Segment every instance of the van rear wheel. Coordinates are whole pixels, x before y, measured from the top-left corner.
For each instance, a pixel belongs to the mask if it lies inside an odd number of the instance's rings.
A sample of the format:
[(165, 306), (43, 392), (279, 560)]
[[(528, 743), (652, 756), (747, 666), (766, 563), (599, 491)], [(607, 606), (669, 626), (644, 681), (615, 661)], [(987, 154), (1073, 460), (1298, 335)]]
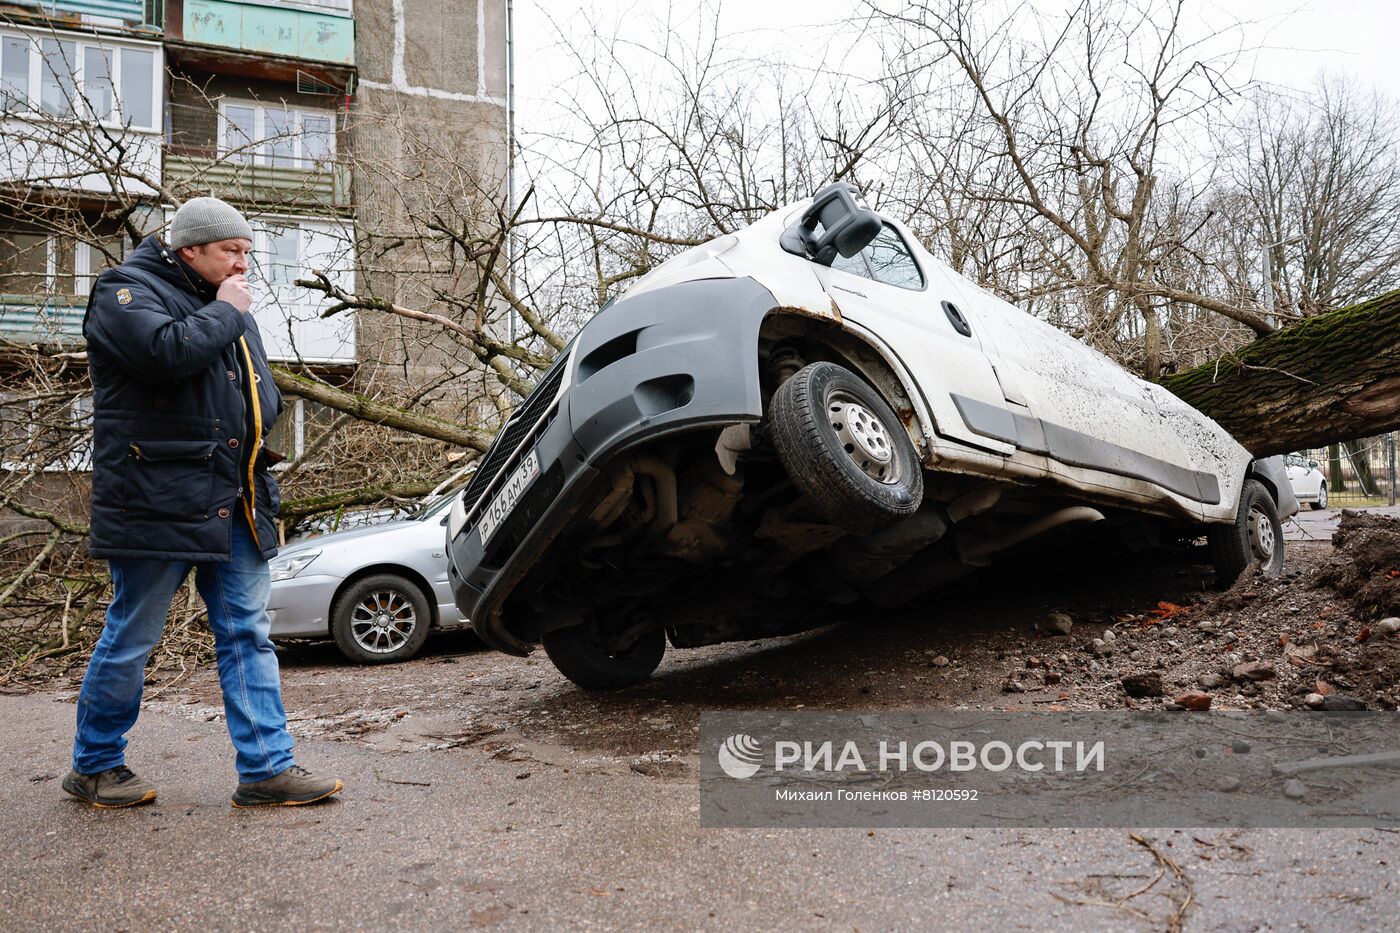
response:
[(1218, 581), (1225, 586), (1232, 585), (1250, 563), (1258, 563), (1262, 576), (1275, 578), (1281, 574), (1284, 566), (1285, 548), (1277, 507), (1269, 490), (1257, 480), (1247, 479), (1243, 485), (1236, 520), (1229, 524), (1212, 525), (1206, 535)]
[(597, 627), (591, 623), (548, 631), (542, 635), (542, 643), (547, 655), (558, 670), (573, 683), (587, 690), (610, 690), (634, 685), (647, 680), (659, 665), (666, 650), (665, 630), (658, 629), (644, 633), (624, 649), (604, 645)]

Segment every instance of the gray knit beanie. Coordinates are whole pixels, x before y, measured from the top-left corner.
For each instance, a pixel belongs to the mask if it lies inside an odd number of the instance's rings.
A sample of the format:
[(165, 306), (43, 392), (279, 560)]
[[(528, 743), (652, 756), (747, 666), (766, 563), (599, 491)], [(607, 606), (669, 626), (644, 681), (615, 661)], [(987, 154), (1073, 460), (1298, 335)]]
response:
[(234, 238), (253, 239), (253, 231), (245, 218), (236, 208), (217, 198), (211, 197), (197, 197), (189, 200), (177, 209), (171, 224), (169, 234), (169, 244), (173, 248), (206, 244)]

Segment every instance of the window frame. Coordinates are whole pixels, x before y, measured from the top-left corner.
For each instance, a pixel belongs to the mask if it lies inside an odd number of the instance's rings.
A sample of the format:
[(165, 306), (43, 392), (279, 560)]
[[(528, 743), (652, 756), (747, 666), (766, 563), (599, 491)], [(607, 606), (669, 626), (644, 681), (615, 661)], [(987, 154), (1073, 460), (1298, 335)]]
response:
[[(323, 432), (335, 419), (330, 416), (324, 423), (314, 420), (319, 413), (329, 412), (333, 415), (339, 414), (325, 406), (305, 399), (288, 397), (287, 402), (277, 422), (277, 427), (287, 429), (293, 449), (278, 451), (287, 458), (269, 468), (275, 473), (284, 471), (305, 455), (308, 440), (319, 440), (320, 433), (308, 439), (309, 428), (313, 429), (319, 424)], [(315, 470), (325, 468), (329, 463), (318, 455), (317, 459), (303, 465), (305, 469)], [(308, 412), (308, 406), (315, 406), (319, 411)]]
[[(24, 108), (8, 115), (13, 118), (72, 120), (143, 133), (159, 133), (163, 131), (163, 79), (164, 69), (163, 48), (160, 44), (131, 41), (110, 41), (104, 36), (97, 42), (82, 34), (55, 31), (38, 37), (17, 29), (0, 29), (0, 42), (6, 39), (19, 39), (26, 44), (28, 53), (27, 84)], [(63, 115), (52, 114), (44, 109), (41, 98), (46, 65), (42, 44), (44, 40), (73, 43), (74, 52), (70, 70), (75, 93), (71, 112)], [(122, 53), (123, 49), (150, 53), (152, 57), (152, 76), (149, 101), (151, 116), (151, 125), (126, 124), (127, 106), (124, 102)], [(94, 117), (89, 103), (85, 72), (89, 48), (111, 53), (111, 65), (107, 79), (112, 97), (111, 114), (105, 120)]]
[[(85, 241), (52, 233), (17, 230), (0, 230), (0, 237), (31, 236), (41, 239), (44, 258), (43, 269), (26, 274), (35, 276), (41, 280), (38, 289), (42, 294), (30, 294), (5, 288), (6, 282), (0, 279), (0, 296), (13, 305), (18, 298), (24, 306), (41, 306), (58, 301), (72, 304), (87, 298), (88, 291), (79, 291), (79, 283), (85, 276), (92, 278), (92, 273), (84, 268), (90, 265)], [(61, 254), (65, 240), (72, 251), (71, 268), (61, 269)], [(71, 279), (71, 287), (65, 291), (61, 287), (61, 280), (65, 278)]]
[[(73, 396), (66, 407), (70, 431), (87, 433), (86, 443), (53, 460), (36, 465), (40, 473), (76, 472), (91, 472), (94, 450), (92, 437), (93, 395), (80, 393)], [(11, 391), (0, 392), (0, 423), (9, 420), (8, 413), (23, 410), (29, 411), (29, 418), (15, 419), (20, 428), (17, 439), (26, 445), (38, 437), (39, 429), (34, 420), (34, 413), (38, 404), (34, 399), (23, 399), (22, 393)], [(35, 462), (28, 459), (14, 460), (6, 459), (9, 453), (8, 438), (0, 434), (0, 471), (24, 471), (35, 469)]]
[[(305, 171), (315, 171), (322, 166), (329, 167), (335, 163), (339, 153), (337, 116), (338, 110), (278, 105), (266, 102), (228, 96), (219, 99), (217, 121), (216, 147), (220, 158), (238, 164)], [(269, 111), (280, 111), (292, 115), (295, 127), (290, 137), (294, 147), (293, 164), (289, 166), (274, 164), (275, 157), (270, 151), (271, 141), (267, 129)], [(329, 119), (330, 157), (323, 161), (309, 159), (305, 153), (305, 117)], [(230, 106), (253, 110), (255, 135), (247, 147), (235, 155), (229, 141), (230, 122), (226, 113)], [(248, 161), (241, 161), (244, 155)]]
[(892, 233), (912, 263), (920, 279), (920, 285), (916, 288), (884, 280), (875, 274), (875, 270), (866, 253), (875, 243), (874, 239), (854, 257), (848, 259), (859, 259), (866, 269), (865, 275), (845, 269), (832, 269), (836, 271), (864, 278), (875, 283), (912, 292), (926, 292), (929, 286), (929, 277), (920, 263), (916, 254), (897, 227), (887, 220), (882, 220), (882, 234), (886, 229)]
[[(256, 265), (256, 282), (269, 289), (284, 289), (295, 288), (294, 282), (301, 269), (303, 250), (304, 229), (300, 220), (273, 216), (263, 216), (252, 219), (250, 223), (254, 233), (252, 254)], [(296, 262), (294, 273), (288, 281), (274, 281), (268, 273), (274, 256), (271, 247), (275, 237), (271, 228), (276, 228), (284, 234), (293, 234), (296, 244)], [(264, 264), (264, 258), (270, 260)], [(250, 272), (253, 266), (250, 262)]]

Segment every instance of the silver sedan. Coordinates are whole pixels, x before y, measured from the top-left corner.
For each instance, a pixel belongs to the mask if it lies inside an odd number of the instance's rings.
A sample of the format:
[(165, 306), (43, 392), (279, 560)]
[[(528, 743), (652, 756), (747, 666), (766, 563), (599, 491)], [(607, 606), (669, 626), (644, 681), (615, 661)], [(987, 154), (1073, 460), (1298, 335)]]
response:
[(448, 565), (445, 553), (445, 525), (454, 496), (443, 497), (416, 517), (327, 534), (288, 544), (271, 563), (271, 593), (268, 612), (272, 621), (271, 636), (274, 640), (331, 638), (349, 659), (363, 663), (382, 663), (404, 660), (418, 654), (430, 630), (468, 627), (469, 623), (455, 606), (447, 579)]

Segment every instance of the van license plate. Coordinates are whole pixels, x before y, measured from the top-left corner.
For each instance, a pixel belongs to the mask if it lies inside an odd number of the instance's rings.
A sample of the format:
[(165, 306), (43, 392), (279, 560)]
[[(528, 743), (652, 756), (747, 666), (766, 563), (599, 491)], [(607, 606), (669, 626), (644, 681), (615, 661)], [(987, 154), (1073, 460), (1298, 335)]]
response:
[(531, 483), (540, 474), (540, 465), (537, 453), (532, 449), (513, 472), (485, 510), (478, 524), (483, 547), (508, 516)]

